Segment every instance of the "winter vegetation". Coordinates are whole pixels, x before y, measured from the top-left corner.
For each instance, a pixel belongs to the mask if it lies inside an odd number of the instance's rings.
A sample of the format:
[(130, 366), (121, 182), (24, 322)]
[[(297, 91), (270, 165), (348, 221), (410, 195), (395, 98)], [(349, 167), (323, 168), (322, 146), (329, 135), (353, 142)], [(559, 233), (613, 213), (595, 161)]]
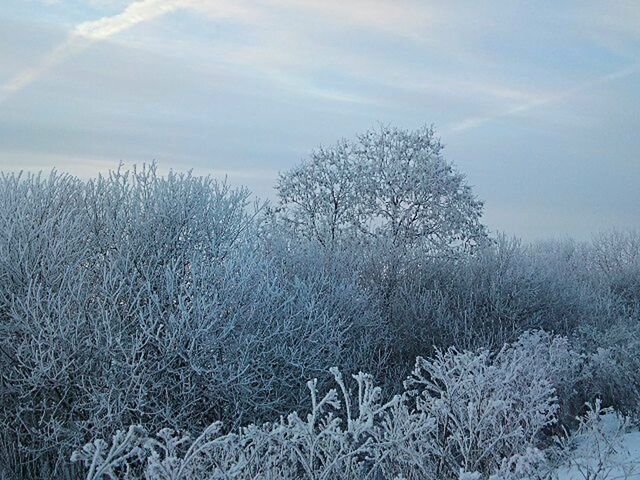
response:
[(624, 454), (640, 405), (640, 232), (604, 232), (585, 242), (568, 240), (531, 243), (489, 232), (482, 223), (482, 207), (463, 175), (446, 158), (432, 128), (409, 131), (383, 126), (314, 152), (301, 165), (281, 175), (274, 204), (253, 200), (249, 192), (215, 179), (184, 173), (158, 174), (155, 165), (119, 169), (86, 181), (64, 173), (0, 175), (0, 478), (15, 479), (376, 479), (478, 480), (631, 478), (639, 472), (636, 458)]

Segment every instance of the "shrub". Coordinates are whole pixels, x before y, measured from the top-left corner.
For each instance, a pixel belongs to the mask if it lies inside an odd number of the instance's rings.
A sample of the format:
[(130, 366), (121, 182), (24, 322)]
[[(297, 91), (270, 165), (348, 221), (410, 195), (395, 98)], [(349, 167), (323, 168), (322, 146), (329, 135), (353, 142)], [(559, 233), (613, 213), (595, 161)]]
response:
[(605, 480), (609, 478), (631, 478), (640, 468), (640, 462), (636, 459), (630, 458), (624, 442), (624, 436), (630, 429), (630, 418), (619, 415), (611, 408), (603, 408), (600, 399), (586, 404), (586, 412), (577, 418), (578, 426), (574, 432), (556, 438), (556, 449), (555, 454), (562, 467), (560, 473), (565, 475), (586, 480)]
[(535, 446), (541, 432), (556, 421), (557, 404), (553, 386), (547, 378), (548, 368), (542, 355), (530, 356), (532, 352), (527, 340), (506, 347), (494, 357), (488, 349), (460, 352), (452, 348), (444, 352), (438, 351), (433, 360), (418, 358), (415, 369), (405, 385), (416, 402), (416, 408), (432, 415), (437, 425), (433, 441), (438, 462), (435, 475), (451, 479), (458, 471), (490, 473), (498, 468), (503, 460), (525, 452), (528, 447)]
[(131, 171), (120, 170), (87, 182), (55, 174), (49, 177), (12, 175), (2, 177), (0, 188), (0, 365), (2, 378), (0, 422), (3, 426), (2, 459), (15, 474), (29, 477), (62, 475), (68, 454), (79, 439), (139, 422), (149, 429), (202, 427), (218, 419), (237, 424), (272, 417), (298, 406), (302, 400), (299, 378), (323, 374), (327, 361), (352, 370), (376, 365), (376, 358), (384, 358), (384, 347), (377, 349), (362, 339), (364, 331), (381, 346), (388, 336), (376, 328), (373, 304), (352, 278), (358, 274), (318, 260), (311, 270), (311, 254), (298, 260), (273, 250), (268, 256), (255, 240), (256, 226), (246, 190), (235, 190), (212, 179), (174, 174), (161, 178), (153, 166)]
[[(469, 354), (475, 362), (460, 368), (479, 368), (496, 382), (508, 364), (534, 385), (542, 378), (555, 388), (560, 423), (570, 422), (594, 397), (626, 414), (636, 413), (640, 399), (639, 290), (636, 281), (640, 271), (637, 233), (611, 233), (583, 243), (569, 241), (528, 244), (499, 235), (491, 244), (439, 254), (418, 242), (397, 242), (383, 235), (374, 242), (343, 240), (327, 249), (274, 221), (260, 203), (251, 203), (249, 192), (206, 177), (172, 173), (162, 178), (152, 166), (118, 171), (85, 182), (65, 174), (0, 176), (0, 425), (0, 462), (5, 472), (20, 478), (77, 476), (66, 462), (73, 445), (139, 423), (148, 431), (200, 429), (220, 419), (231, 432), (250, 422), (257, 424), (305, 407), (305, 388), (299, 379), (317, 377), (320, 392), (331, 379), (324, 368), (328, 364), (338, 365), (347, 375), (360, 370), (374, 374), (386, 399), (393, 393), (407, 395), (400, 385), (417, 356), (460, 362)], [(405, 400), (386, 412), (383, 424), (396, 436), (393, 451), (375, 465), (409, 477), (416, 471), (429, 472), (433, 469), (431, 450), (439, 444), (416, 437), (414, 415), (430, 416), (438, 432), (437, 418)], [(538, 454), (533, 450), (502, 460), (503, 474), (524, 469), (524, 462)], [(474, 462), (461, 462), (464, 474), (473, 475)], [(370, 432), (372, 441), (381, 441), (383, 429)], [(446, 475), (457, 475), (458, 459)], [(526, 372), (527, 359), (537, 367)], [(389, 455), (399, 460), (386, 467)], [(498, 458), (487, 462), (497, 469)]]
[(87, 480), (97, 480), (109, 475), (115, 478), (125, 478), (127, 472), (144, 471), (145, 478), (181, 480), (201, 478), (306, 478), (311, 479), (334, 478), (348, 479), (365, 478), (454, 479), (475, 473), (481, 479), (493, 474), (502, 476), (496, 478), (521, 478), (537, 469), (544, 458), (539, 452), (541, 432), (555, 421), (556, 404), (551, 384), (544, 378), (545, 371), (535, 361), (532, 365), (521, 352), (522, 345), (513, 344), (494, 356), (485, 350), (457, 352), (453, 348), (430, 359), (418, 358), (413, 374), (405, 384), (407, 391), (384, 402), (381, 388), (375, 386), (371, 377), (361, 373), (353, 376), (355, 390), (351, 389), (338, 369), (331, 369), (336, 387), (323, 395), (319, 394), (316, 379), (307, 383), (311, 398), (309, 413), (303, 417), (294, 412), (274, 423), (244, 427), (236, 433), (223, 433), (219, 423), (212, 424), (195, 441), (187, 434), (164, 429), (152, 438), (140, 427), (131, 427), (127, 433), (117, 432), (110, 445), (101, 440), (95, 440), (74, 453), (73, 458), (87, 466)]

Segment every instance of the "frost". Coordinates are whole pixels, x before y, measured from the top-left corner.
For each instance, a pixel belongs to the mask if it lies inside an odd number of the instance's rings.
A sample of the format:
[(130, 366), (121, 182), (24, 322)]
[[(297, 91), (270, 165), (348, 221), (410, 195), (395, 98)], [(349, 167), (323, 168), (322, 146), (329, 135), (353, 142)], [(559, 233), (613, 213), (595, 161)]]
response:
[[(74, 454), (74, 460), (82, 459), (87, 466), (102, 461), (124, 472), (143, 468), (147, 478), (166, 480), (209, 478), (309, 478), (388, 478), (423, 479), (486, 478), (489, 474), (493, 480), (525, 478), (540, 469), (546, 458), (540, 452), (540, 432), (555, 421), (556, 405), (552, 387), (529, 362), (532, 358), (516, 353), (525, 347), (514, 343), (493, 357), (487, 350), (458, 352), (452, 349), (431, 359), (419, 358), (403, 393), (383, 402), (381, 389), (374, 385), (372, 376), (361, 373), (353, 376), (349, 385), (338, 368), (330, 369), (336, 386), (321, 394), (315, 379), (308, 382), (310, 409), (305, 416), (294, 412), (276, 422), (244, 427), (237, 432), (223, 433), (219, 423), (215, 423), (196, 439), (164, 428), (154, 437), (131, 441), (131, 452), (118, 448), (124, 442), (118, 433), (113, 441), (120, 458)], [(527, 366), (511, 363), (514, 357), (527, 359)]]

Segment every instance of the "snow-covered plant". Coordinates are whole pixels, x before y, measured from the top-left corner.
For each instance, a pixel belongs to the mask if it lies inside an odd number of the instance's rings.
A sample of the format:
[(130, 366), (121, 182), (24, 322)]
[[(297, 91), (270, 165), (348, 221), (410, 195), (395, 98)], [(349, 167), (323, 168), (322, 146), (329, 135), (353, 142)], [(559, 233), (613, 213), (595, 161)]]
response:
[(120, 430), (115, 433), (110, 444), (101, 439), (97, 439), (84, 445), (82, 449), (74, 451), (71, 462), (82, 462), (86, 468), (86, 480), (95, 480), (106, 478), (113, 480), (120, 478), (132, 478), (133, 472), (131, 467), (142, 457), (142, 443), (147, 433), (141, 426), (130, 426), (126, 432)]
[(585, 380), (583, 384), (587, 399), (600, 398), (607, 405), (615, 407), (617, 411), (627, 415), (637, 415), (640, 410), (640, 326), (636, 318), (628, 318), (611, 324), (604, 328), (583, 328), (581, 341), (585, 352)]
[[(370, 376), (361, 373), (353, 376), (357, 391), (351, 392), (338, 369), (331, 369), (338, 389), (331, 389), (324, 395), (318, 395), (317, 380), (308, 381), (312, 408), (304, 418), (293, 412), (278, 422), (244, 427), (237, 434), (221, 432), (221, 423), (214, 423), (193, 441), (188, 434), (180, 434), (170, 429), (163, 429), (154, 437), (140, 438), (138, 428), (131, 428), (126, 436), (119, 431), (114, 437), (111, 446), (100, 440), (95, 440), (74, 453), (72, 460), (84, 462), (88, 469), (88, 479), (113, 478), (126, 478), (127, 472), (143, 470), (145, 478), (161, 480), (184, 480), (200, 478), (306, 478), (310, 479), (357, 478), (377, 468), (384, 470), (390, 460), (382, 450), (393, 440), (388, 429), (377, 426), (381, 418), (387, 418), (387, 427), (399, 416), (396, 410), (393, 420), (388, 415), (400, 402), (400, 397), (394, 397), (387, 403), (381, 403), (381, 390), (374, 385)], [(122, 472), (123, 477), (116, 477), (116, 471)], [(414, 432), (421, 427), (415, 424)]]
[(563, 421), (574, 411), (579, 397), (578, 386), (584, 380), (585, 356), (574, 349), (567, 337), (556, 335), (540, 330), (524, 331), (515, 342), (501, 352), (500, 359), (503, 365), (510, 366), (517, 370), (525, 369), (519, 373), (524, 381), (528, 381), (532, 375), (547, 380), (554, 389), (554, 393), (558, 403), (557, 418)]
[(221, 423), (214, 423), (193, 441), (187, 433), (162, 428), (156, 436), (130, 442), (130, 451), (120, 447), (126, 443), (118, 433), (110, 449), (104, 442), (93, 441), (73, 456), (89, 466), (95, 464), (93, 471), (126, 473), (143, 470), (147, 478), (166, 480), (188, 480), (200, 478), (263, 478), (280, 479), (293, 478), (326, 479), (389, 478), (440, 480), (463, 478), (490, 478), (497, 480), (512, 480), (539, 476), (545, 467), (540, 432), (555, 421), (553, 389), (536, 360), (513, 352), (522, 349), (522, 344), (507, 345), (495, 355), (486, 350), (457, 352), (454, 348), (429, 359), (418, 359), (413, 373), (406, 383), (407, 391), (384, 402), (381, 389), (374, 385), (372, 377), (361, 373), (353, 376), (349, 383), (338, 369), (331, 369), (335, 386), (321, 395), (316, 379), (307, 383), (311, 404), (305, 416), (294, 412), (276, 422), (244, 427), (229, 433), (222, 432)]
[(555, 423), (557, 406), (553, 386), (546, 377), (546, 373), (528, 358), (517, 354), (519, 347), (515, 345), (506, 347), (496, 355), (485, 349), (460, 352), (453, 348), (446, 351), (438, 351), (433, 359), (418, 358), (412, 375), (404, 384), (415, 399), (417, 410), (429, 413), (437, 423), (433, 442), (438, 463), (436, 473), (443, 478), (452, 478), (459, 472), (478, 472), (488, 474), (498, 469), (504, 460), (510, 461), (516, 455), (521, 455), (536, 444), (543, 429)]
[[(48, 175), (0, 174), (0, 465), (12, 478), (78, 478), (77, 468), (68, 464), (70, 453), (78, 444), (140, 423), (148, 432), (163, 432), (180, 439), (219, 420), (236, 434), (240, 427), (306, 411), (306, 386), (299, 380), (316, 377), (319, 392), (333, 381), (325, 366), (337, 365), (345, 372), (370, 371), (385, 393), (395, 391), (416, 357), (452, 347), (478, 355), (477, 347), (495, 352), (511, 341), (518, 343), (486, 358), (487, 370), (501, 364), (517, 366), (523, 383), (543, 375), (555, 388), (561, 420), (574, 416), (584, 402), (597, 396), (623, 413), (636, 411), (640, 394), (640, 365), (637, 234), (607, 237), (590, 244), (560, 241), (531, 246), (503, 237), (469, 255), (461, 253), (459, 234), (473, 243), (480, 207), (465, 187), (464, 179), (441, 158), (440, 145), (431, 131), (407, 132), (383, 127), (352, 142), (318, 152), (315, 167), (302, 166), (297, 191), (313, 196), (314, 218), (292, 200), (268, 223), (258, 214), (265, 209), (249, 200), (249, 191), (210, 178), (172, 172), (162, 177), (154, 166), (117, 170), (87, 181), (55, 172)], [(416, 409), (415, 401), (403, 397), (366, 429), (370, 444), (387, 445), (367, 452), (363, 465), (373, 465), (382, 476), (429, 477), (439, 466), (434, 462), (439, 424), (431, 411)], [(257, 426), (250, 451), (273, 447), (269, 433)], [(225, 436), (223, 458), (249, 451)], [(430, 203), (428, 193), (460, 186), (438, 205)], [(343, 177), (354, 163), (370, 172)], [(534, 332), (516, 339), (526, 330), (545, 328), (564, 337)], [(182, 459), (191, 441), (183, 441), (174, 455)], [(456, 255), (438, 256), (445, 244), (457, 251)], [(170, 440), (156, 436), (158, 458), (165, 458), (159, 445)], [(325, 238), (341, 248), (324, 248), (318, 238)], [(444, 233), (441, 239), (428, 236), (431, 226)], [(451, 212), (458, 200), (468, 203), (460, 212)], [(504, 376), (512, 392), (514, 379)], [(459, 214), (470, 220), (465, 228)], [(473, 403), (473, 394), (460, 398)]]
[(205, 177), (172, 173), (162, 178), (153, 166), (127, 171), (122, 169), (86, 182), (70, 176), (5, 175), (0, 180), (0, 423), (3, 427), (2, 463), (27, 478), (36, 476), (36, 470), (44, 469), (43, 476), (61, 476), (70, 452), (80, 438), (93, 438), (137, 422), (152, 432), (168, 426), (177, 430), (201, 428), (220, 418), (235, 426), (274, 417), (300, 407), (305, 392), (298, 379), (318, 375), (320, 383), (327, 380), (326, 363), (336, 364), (351, 371), (381, 363), (387, 338), (381, 325), (376, 325), (375, 304), (356, 282), (357, 272), (347, 266), (322, 262), (312, 254), (297, 260), (289, 251), (268, 249), (256, 240), (255, 209), (248, 203), (248, 192)]
[(472, 472), (468, 472), (461, 469), (458, 475), (458, 480), (482, 480), (482, 475), (481, 473), (476, 471)]
[(628, 231), (613, 231), (597, 235), (590, 244), (587, 251), (590, 260), (589, 264), (604, 280), (609, 287), (628, 303), (631, 308), (636, 308), (640, 299), (640, 231), (636, 230)]
[(313, 153), (308, 161), (280, 176), (277, 187), (280, 200), (279, 217), (296, 231), (329, 247), (352, 237), (364, 242), (376, 239), (391, 242), (396, 245), (420, 243), (428, 249), (442, 253), (455, 249), (470, 247), (484, 241), (486, 233), (481, 223), (482, 203), (473, 194), (463, 175), (442, 157), (442, 146), (432, 128), (425, 127), (412, 131), (381, 125), (360, 135), (354, 141), (342, 140), (333, 147), (319, 149)]
[(543, 450), (535, 447), (527, 447), (524, 452), (515, 454), (508, 458), (504, 458), (496, 472), (489, 475), (489, 480), (548, 480), (552, 472), (552, 467), (547, 456)]
[[(575, 345), (576, 327), (594, 324), (601, 325), (603, 333), (614, 324), (620, 314), (619, 307), (608, 289), (590, 282), (588, 273), (584, 273), (586, 260), (577, 253), (572, 253), (572, 245), (558, 242), (542, 245), (528, 245), (515, 239), (499, 236), (492, 245), (469, 255), (454, 259), (428, 258), (418, 253), (401, 261), (392, 255), (386, 263), (396, 262), (397, 273), (393, 290), (387, 294), (391, 320), (394, 327), (394, 335), (400, 338), (397, 356), (404, 364), (409, 364), (417, 356), (433, 353), (428, 348), (433, 345), (443, 348), (454, 346), (460, 349), (472, 349), (480, 347), (499, 349), (506, 342), (513, 342), (525, 330), (542, 329), (568, 337), (573, 349), (579, 350)], [(374, 275), (370, 275), (372, 289), (377, 289), (379, 298), (385, 294), (382, 274)], [(376, 258), (383, 258), (383, 254), (376, 252)], [(576, 403), (582, 405), (584, 398)]]
[(629, 417), (619, 415), (611, 408), (603, 407), (600, 398), (586, 404), (587, 411), (577, 418), (578, 424), (576, 431), (570, 434), (565, 431), (564, 436), (556, 437), (557, 447), (556, 453), (563, 465), (561, 472), (572, 478), (587, 480), (604, 480), (614, 478), (625, 479), (629, 478), (640, 470), (640, 461), (630, 457), (625, 445), (624, 436), (629, 431), (630, 423)]

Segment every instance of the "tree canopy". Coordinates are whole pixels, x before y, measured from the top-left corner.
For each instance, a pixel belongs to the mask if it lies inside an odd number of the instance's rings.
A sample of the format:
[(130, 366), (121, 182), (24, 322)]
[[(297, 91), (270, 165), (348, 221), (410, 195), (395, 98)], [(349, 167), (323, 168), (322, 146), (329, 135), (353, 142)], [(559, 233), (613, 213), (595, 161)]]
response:
[(484, 240), (487, 236), (485, 227), (480, 222), (484, 204), (476, 198), (464, 175), (442, 156), (443, 146), (432, 127), (423, 127), (413, 131), (387, 126), (381, 126), (356, 136), (354, 140), (342, 140), (329, 147), (322, 147), (312, 152), (309, 159), (280, 176), (277, 187), (280, 204), (280, 218), (301, 234), (330, 248), (346, 240), (369, 241), (389, 241), (396, 245), (420, 244), (432, 250), (467, 249)]

